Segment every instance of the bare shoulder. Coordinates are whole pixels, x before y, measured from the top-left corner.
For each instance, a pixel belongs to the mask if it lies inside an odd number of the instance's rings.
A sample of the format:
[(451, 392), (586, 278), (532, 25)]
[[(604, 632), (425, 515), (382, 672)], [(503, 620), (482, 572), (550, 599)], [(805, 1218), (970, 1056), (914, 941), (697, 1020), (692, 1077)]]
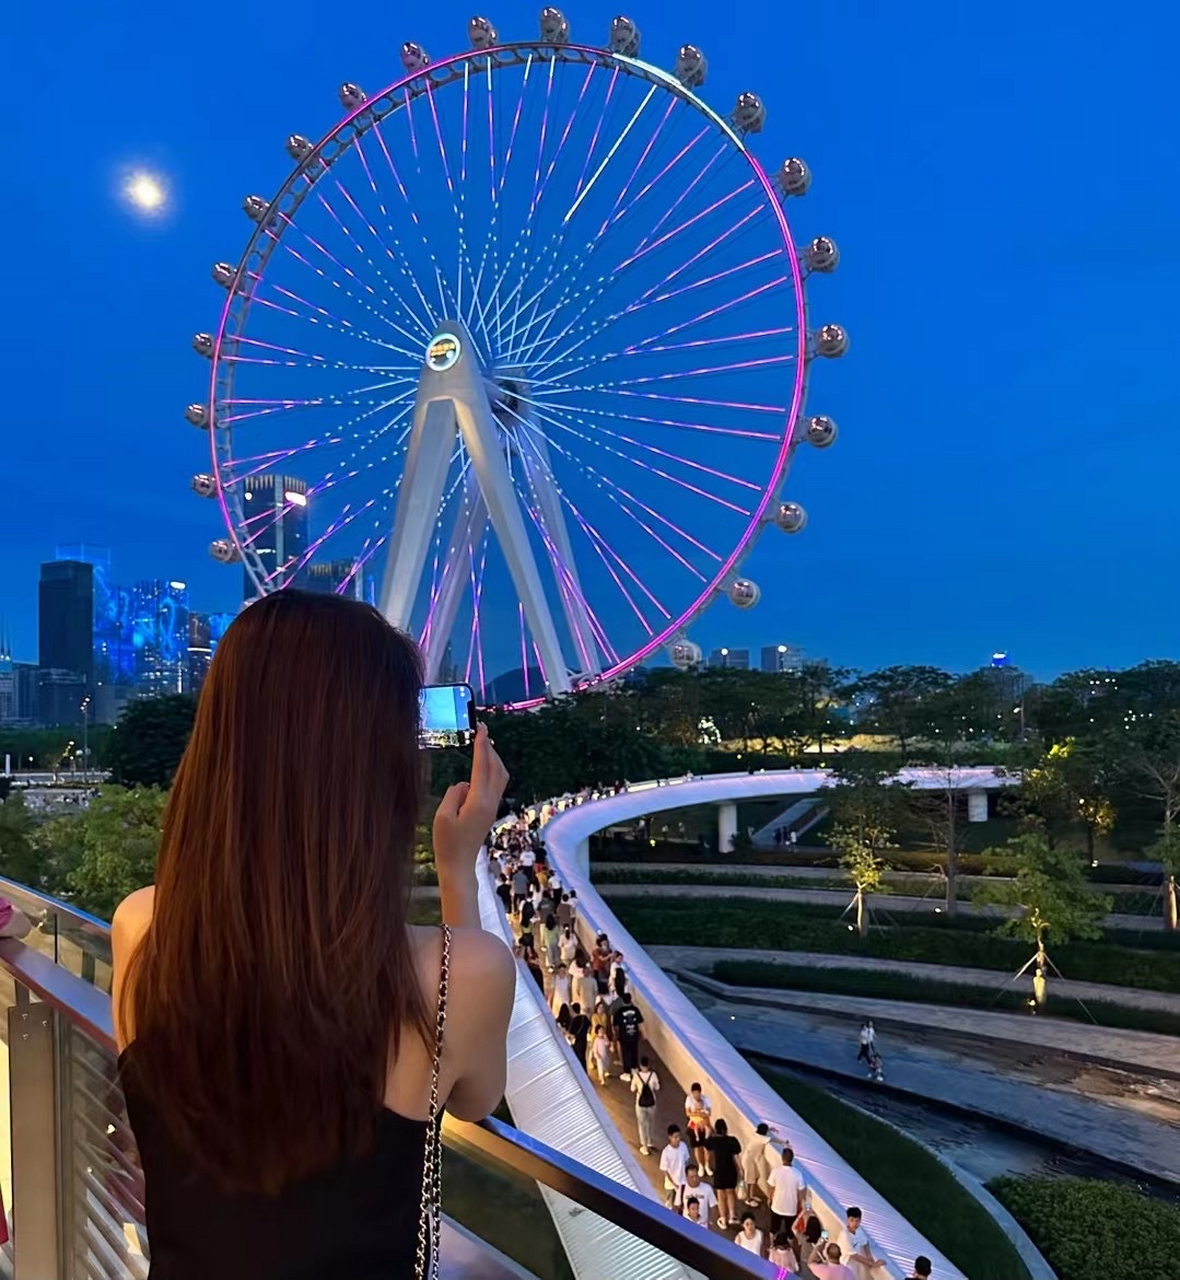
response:
[(131, 893), (117, 907), (112, 920), (112, 937), (114, 945), (134, 944), (150, 925), (154, 908), (155, 885), (142, 888)]

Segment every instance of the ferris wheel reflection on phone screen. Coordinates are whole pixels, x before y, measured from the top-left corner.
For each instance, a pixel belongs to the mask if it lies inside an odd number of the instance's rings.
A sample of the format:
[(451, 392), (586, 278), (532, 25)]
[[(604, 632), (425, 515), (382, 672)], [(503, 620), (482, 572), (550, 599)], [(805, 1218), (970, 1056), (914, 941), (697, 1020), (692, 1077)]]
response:
[(424, 686), (421, 692), (419, 743), (424, 748), (464, 746), (472, 741), (475, 729), (475, 702), (472, 687), (465, 683)]

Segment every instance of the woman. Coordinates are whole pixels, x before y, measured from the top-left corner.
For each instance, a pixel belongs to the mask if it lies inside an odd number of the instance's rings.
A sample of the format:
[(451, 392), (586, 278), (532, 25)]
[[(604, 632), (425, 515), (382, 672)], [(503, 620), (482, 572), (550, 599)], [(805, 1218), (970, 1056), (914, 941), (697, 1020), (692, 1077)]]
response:
[(559, 962), (559, 949), (560, 933), (555, 915), (550, 914), (546, 917), (542, 933), (542, 941), (547, 968), (551, 972), (555, 971)]
[(122, 902), (112, 924), (115, 1027), (128, 1112), (143, 1163), (152, 1280), (277, 1280), (314, 1275), (386, 1280), (426, 1274), (437, 1242), (438, 1110), (472, 1121), (486, 1116), (502, 1097), (515, 965), (502, 943), (480, 929), (474, 859), (497, 811), (507, 775), (481, 725), (476, 734), (471, 780), (448, 789), (433, 820), (443, 928), (408, 924), (413, 846), (424, 778), (417, 744), (421, 666), (414, 644), (365, 604), (338, 596), (280, 591), (246, 608), (219, 644), (166, 809), (155, 884)]
[(573, 962), (578, 950), (578, 941), (569, 926), (565, 926), (562, 930), (559, 942), (559, 956), (561, 965), (567, 966)]
[[(735, 1237), (735, 1242), (739, 1247), (761, 1257), (763, 1246), (764, 1236), (762, 1231), (757, 1228), (755, 1216), (747, 1211), (743, 1216), (741, 1223), (741, 1229)], [(719, 1227), (725, 1226), (719, 1219)]]
[(584, 951), (579, 949), (570, 970), (573, 988), (573, 997), (587, 1010), (592, 1009), (597, 995), (597, 986), (589, 966), (589, 960)]
[(768, 1256), (768, 1260), (779, 1267), (783, 1272), (793, 1275), (798, 1274), (801, 1265), (797, 1248), (792, 1235), (789, 1231), (784, 1230), (778, 1232), (774, 1237)]
[(705, 1141), (705, 1147), (711, 1153), (714, 1172), (714, 1187), (718, 1200), (718, 1226), (723, 1229), (737, 1221), (735, 1193), (739, 1179), (738, 1157), (741, 1153), (741, 1146), (736, 1137), (728, 1134), (727, 1121), (718, 1118), (713, 1124), (713, 1132)]
[(550, 1004), (555, 1017), (562, 1005), (568, 1005), (573, 1002), (572, 987), (572, 980), (564, 964), (559, 964), (553, 979)]
[(576, 1001), (571, 1008), (571, 1021), (567, 1029), (567, 1037), (577, 1059), (589, 1075), (590, 1065), (587, 1058), (589, 1033), (591, 1028), (591, 1023), (581, 1004)]

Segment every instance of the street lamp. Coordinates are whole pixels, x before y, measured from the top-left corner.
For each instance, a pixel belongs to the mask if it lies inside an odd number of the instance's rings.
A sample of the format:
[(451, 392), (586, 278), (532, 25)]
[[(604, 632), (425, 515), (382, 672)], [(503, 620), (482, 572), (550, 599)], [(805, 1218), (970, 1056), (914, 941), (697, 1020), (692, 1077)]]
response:
[(83, 780), (85, 784), (89, 784), (89, 773), (88, 762), (89, 758), (88, 739), (88, 728), (89, 710), (91, 703), (91, 696), (87, 694), (80, 705), (80, 710), (82, 717), (83, 745)]

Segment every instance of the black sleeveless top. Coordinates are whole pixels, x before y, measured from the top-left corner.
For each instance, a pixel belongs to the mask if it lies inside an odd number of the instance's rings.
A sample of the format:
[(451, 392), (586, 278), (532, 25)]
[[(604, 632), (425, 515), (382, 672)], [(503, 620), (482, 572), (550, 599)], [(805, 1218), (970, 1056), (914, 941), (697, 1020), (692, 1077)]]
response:
[(226, 1195), (177, 1147), (160, 1115), (136, 1086), (134, 1042), (120, 1055), (119, 1066), (130, 1123), (139, 1149), (145, 1184), (145, 1216), (151, 1259), (149, 1280), (413, 1280), (415, 1269), (428, 1121), (410, 1120), (384, 1107), (375, 1117), (373, 1144), (367, 1156), (341, 1163), (311, 1177), (288, 1185), (276, 1196)]

